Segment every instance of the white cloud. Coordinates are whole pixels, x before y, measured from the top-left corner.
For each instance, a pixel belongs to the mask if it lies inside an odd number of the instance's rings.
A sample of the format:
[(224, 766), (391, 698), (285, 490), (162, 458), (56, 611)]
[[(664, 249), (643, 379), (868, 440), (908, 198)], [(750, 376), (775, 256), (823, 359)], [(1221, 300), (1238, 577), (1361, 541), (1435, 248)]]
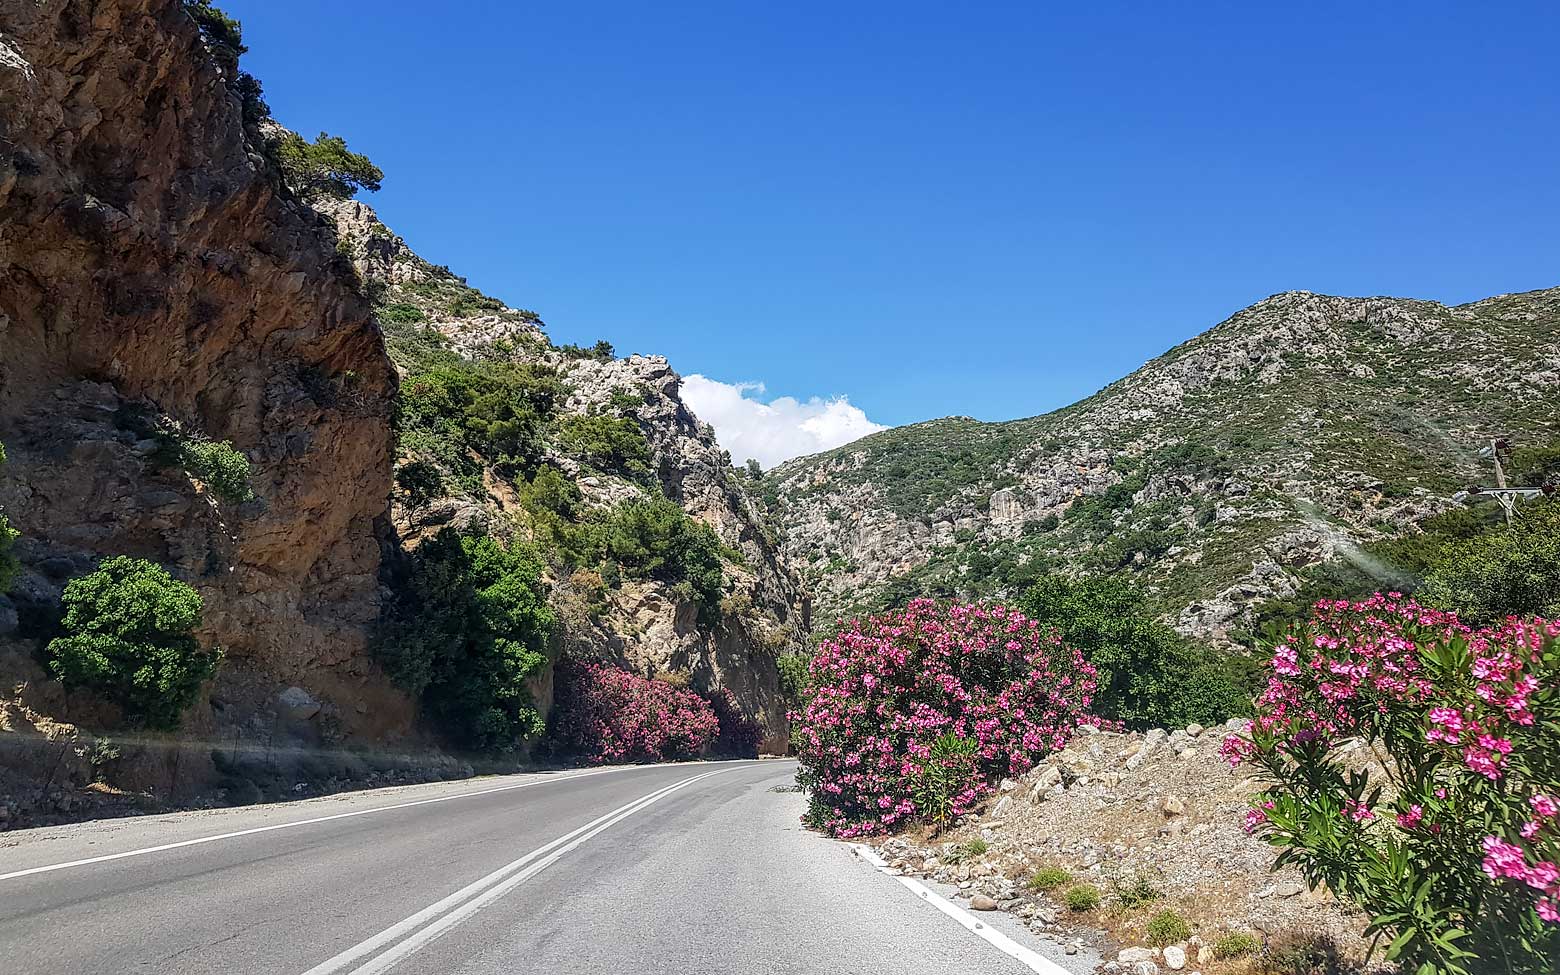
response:
[(681, 397), (694, 413), (714, 427), (719, 442), (739, 465), (749, 458), (758, 460), (765, 470), (792, 458), (831, 449), (888, 427), (871, 421), (861, 409), (851, 404), (844, 395), (826, 399), (813, 397), (805, 402), (783, 396), (766, 403), (748, 394), (761, 395), (766, 390), (762, 383), (724, 383), (697, 374), (684, 377)]

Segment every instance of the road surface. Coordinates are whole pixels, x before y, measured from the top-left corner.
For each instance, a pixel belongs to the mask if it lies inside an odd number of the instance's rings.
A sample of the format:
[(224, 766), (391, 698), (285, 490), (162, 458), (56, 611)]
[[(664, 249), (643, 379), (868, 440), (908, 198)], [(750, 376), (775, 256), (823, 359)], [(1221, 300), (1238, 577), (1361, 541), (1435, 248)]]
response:
[(292, 975), (555, 973), (794, 973), (1020, 975), (1032, 972), (837, 843), (809, 833), (797, 824), (802, 799), (790, 789), (794, 763), (768, 761), (688, 764), (516, 775), (356, 793), (302, 802), (54, 827), (0, 834), (0, 957), (5, 971), (34, 975), (122, 975), (126, 973)]

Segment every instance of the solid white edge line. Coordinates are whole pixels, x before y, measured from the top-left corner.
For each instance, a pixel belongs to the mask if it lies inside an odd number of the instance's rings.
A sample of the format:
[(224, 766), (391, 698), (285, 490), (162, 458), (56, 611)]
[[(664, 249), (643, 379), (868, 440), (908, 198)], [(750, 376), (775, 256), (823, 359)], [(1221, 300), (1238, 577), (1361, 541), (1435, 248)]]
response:
[(913, 878), (894, 873), (884, 860), (871, 847), (854, 842), (851, 846), (854, 853), (882, 873), (889, 876), (987, 942), (1032, 970), (1043, 975), (1072, 975), (1067, 970), (995, 929), (969, 912), (941, 896)]
[(675, 791), (723, 771), (712, 770), (659, 789), (623, 805), (497, 869), (435, 903), (307, 970), (303, 975), (332, 975), (390, 945), (389, 950), (354, 969), (351, 975), (365, 975), (386, 970), (439, 937), (477, 911), (503, 896), (597, 834)]
[[(555, 783), (607, 773), (658, 767), (682, 763), (662, 763), (655, 765), (634, 765), (573, 771), (510, 785), (371, 808), (257, 827), (126, 851), (29, 868), (0, 874), (0, 882), (70, 868), (89, 865), (291, 828), (357, 817), (425, 805), (510, 791), (544, 784)], [(335, 799), (340, 797), (320, 797)]]

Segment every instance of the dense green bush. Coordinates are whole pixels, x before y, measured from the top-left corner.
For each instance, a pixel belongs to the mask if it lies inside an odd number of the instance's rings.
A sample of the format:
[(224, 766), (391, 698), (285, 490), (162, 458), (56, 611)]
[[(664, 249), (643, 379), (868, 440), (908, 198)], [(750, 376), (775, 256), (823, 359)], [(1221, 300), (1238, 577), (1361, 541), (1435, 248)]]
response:
[(798, 703), (803, 699), (808, 680), (809, 656), (803, 653), (794, 652), (779, 655), (776, 659), (781, 691), (787, 702)]
[(1489, 623), (1509, 615), (1560, 616), (1560, 501), (1543, 500), (1523, 505), (1520, 518), (1487, 534), (1447, 545), (1415, 594), (1423, 603), (1455, 612), (1467, 623)]
[(1098, 907), (1100, 903), (1100, 891), (1095, 887), (1088, 884), (1078, 884), (1067, 889), (1064, 896), (1064, 901), (1067, 907), (1071, 910), (1080, 912), (1092, 910)]
[(396, 485), (403, 495), (406, 503), (409, 507), (419, 507), (428, 503), (441, 495), (444, 487), (443, 477), (436, 464), (426, 460), (416, 460), (401, 465), (396, 469), (395, 476)]
[(564, 344), (557, 347), (558, 351), (571, 358), (584, 359), (594, 359), (602, 361), (611, 361), (615, 356), (615, 350), (611, 342), (600, 340), (590, 347), (584, 347), (574, 344)]
[(51, 641), (45, 649), (50, 671), (68, 687), (88, 688), (121, 707), (127, 720), (155, 729), (176, 729), (183, 711), (197, 697), (201, 683), (214, 672), (220, 653), (204, 651), (193, 634), (201, 621), (202, 599), (194, 589), (151, 562), (120, 556), (106, 560), (97, 571), (71, 581), (63, 591), (63, 635)]
[(1241, 664), (1231, 658), (1201, 651), (1145, 611), (1139, 590), (1126, 580), (1110, 577), (1087, 577), (1075, 580), (1052, 574), (1041, 578), (1024, 593), (1018, 604), (1025, 614), (1057, 629), (1066, 645), (1081, 651), (1098, 672), (1094, 710), (1102, 717), (1122, 721), (1134, 728), (1183, 726), (1194, 722), (1211, 726), (1244, 709), (1249, 694), (1240, 676)]
[(229, 441), (217, 441), (189, 439), (179, 441), (178, 448), (181, 462), (187, 472), (203, 481), (220, 500), (231, 503), (241, 503), (254, 497), (250, 484), (251, 466), (246, 456)]
[(1245, 932), (1232, 932), (1221, 937), (1214, 941), (1211, 946), (1215, 957), (1219, 959), (1231, 959), (1244, 957), (1256, 953), (1262, 946), (1261, 940), (1252, 934)]
[(1191, 935), (1190, 924), (1178, 913), (1169, 909), (1158, 912), (1150, 919), (1146, 926), (1148, 944), (1160, 947), (1186, 941)]
[(487, 535), (464, 535), (448, 528), (416, 550), (395, 587), (396, 600), (377, 648), (385, 668), (398, 683), (419, 696), (425, 713), (444, 729), (458, 747), (505, 753), (544, 730), (525, 682), (543, 669), (555, 619), (545, 600), (541, 563), (533, 551), (517, 544), (506, 548)]
[(1072, 876), (1067, 870), (1052, 866), (1038, 869), (1031, 877), (1027, 883), (1029, 889), (1040, 891), (1049, 891), (1071, 882)]
[(305, 199), (320, 196), (349, 199), (360, 190), (378, 191), (384, 176), (383, 172), (364, 155), (349, 150), (344, 139), (321, 132), (312, 144), (294, 132), (286, 132), (273, 140), (268, 148), (280, 169), (284, 181), (293, 192)]
[(601, 471), (641, 477), (649, 473), (650, 452), (644, 434), (637, 421), (632, 418), (601, 412), (588, 414), (574, 414), (564, 418), (559, 425), (558, 445), (564, 452)]
[(697, 604), (700, 622), (711, 626), (720, 619), (722, 591), (725, 583), (723, 560), (736, 559), (739, 555), (723, 546), (710, 526), (688, 515), (680, 506), (661, 495), (627, 501), (609, 509), (586, 509), (578, 486), (549, 465), (542, 465), (530, 481), (521, 485), (520, 498), (530, 518), (535, 542), (552, 560), (569, 569), (580, 568), (598, 570), (608, 585), (616, 586), (622, 577), (650, 578), (675, 585), (675, 594)]
[(474, 493), (482, 488), (484, 463), (502, 476), (530, 475), (544, 454), (547, 427), (563, 393), (562, 383), (555, 371), (532, 364), (451, 360), (407, 376), (402, 382), (398, 416), (402, 449), (434, 459), (455, 477), (462, 487)]
[(663, 496), (626, 502), (614, 509), (605, 525), (604, 539), (607, 558), (616, 563), (627, 575), (688, 583), (702, 622), (712, 623), (718, 620), (720, 598), (724, 583), (722, 557), (726, 552), (710, 525), (689, 516), (681, 507)]
[(379, 320), (384, 324), (418, 324), (426, 321), (427, 317), (419, 308), (411, 304), (398, 302), (385, 304), (376, 309)]

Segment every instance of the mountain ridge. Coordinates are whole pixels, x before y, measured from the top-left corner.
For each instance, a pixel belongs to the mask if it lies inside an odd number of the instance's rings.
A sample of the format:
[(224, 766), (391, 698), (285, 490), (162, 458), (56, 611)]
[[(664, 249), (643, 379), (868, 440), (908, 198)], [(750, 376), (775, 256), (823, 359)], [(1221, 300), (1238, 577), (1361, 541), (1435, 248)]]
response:
[[(1035, 416), (994, 423), (946, 417), (879, 432), (834, 450), (789, 461), (767, 474), (764, 487), (792, 558), (816, 587), (819, 613), (853, 612), (918, 592), (976, 594), (1009, 591), (1026, 576), (1023, 566), (1132, 572), (1142, 578), (1159, 610), (1186, 632), (1223, 639), (1239, 628), (1251, 602), (1294, 587), (1294, 571), (1446, 508), (1455, 489), (1480, 472), (1475, 449), (1497, 434), (1553, 439), (1556, 407), (1541, 392), (1560, 383), (1560, 287), (1447, 304), (1417, 299), (1341, 297), (1287, 290), (1256, 302), (1075, 403)], [(1374, 485), (1393, 497), (1366, 498)]]

